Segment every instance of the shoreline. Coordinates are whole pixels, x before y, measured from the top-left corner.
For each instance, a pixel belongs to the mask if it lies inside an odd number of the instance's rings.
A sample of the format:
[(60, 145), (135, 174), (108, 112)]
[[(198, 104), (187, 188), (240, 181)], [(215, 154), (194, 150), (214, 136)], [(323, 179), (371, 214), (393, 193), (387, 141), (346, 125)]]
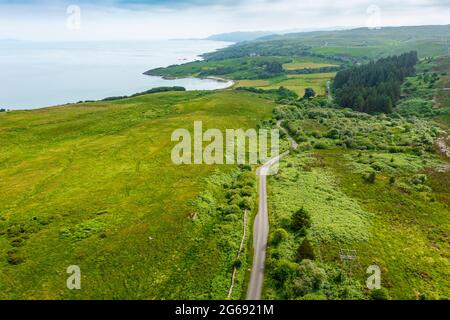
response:
[[(225, 83), (230, 83), (227, 87), (219, 89), (214, 89), (217, 90), (221, 90), (228, 89), (232, 87), (236, 84), (236, 80), (228, 79), (216, 76), (200, 77), (191, 76), (189, 77), (180, 77), (160, 76), (156, 76), (144, 73), (147, 76), (158, 77), (162, 78), (164, 80), (172, 80), (191, 79), (189, 78), (204, 80), (216, 80), (214, 81)], [(195, 91), (193, 90), (186, 90), (189, 91)], [(205, 91), (209, 91), (211, 90), (207, 90)]]
[[(188, 91), (207, 91), (224, 90), (234, 86), (235, 82), (233, 80), (225, 79), (218, 77), (208, 77), (204, 78), (196, 77), (185, 77), (175, 78), (147, 74), (134, 71), (137, 77), (139, 74), (149, 76), (159, 79), (161, 83), (151, 83), (147, 86), (129, 91), (124, 90), (125, 93), (118, 93), (117, 96), (131, 96), (137, 93), (162, 87), (184, 87)], [(58, 107), (74, 105), (81, 103), (98, 102), (110, 97), (115, 95), (113, 94), (102, 94), (101, 91), (97, 97), (95, 94), (88, 98), (89, 90), (88, 90), (83, 94), (82, 92), (79, 97), (73, 95), (69, 92), (67, 93), (66, 98), (54, 99), (50, 95), (50, 99), (42, 99), (44, 103), (14, 103), (2, 105), (0, 107), (5, 109), (5, 113), (16, 111), (24, 111), (39, 110), (54, 107)], [(183, 58), (182, 64), (192, 62), (201, 57), (203, 54), (219, 50), (224, 47), (221, 46), (212, 50), (208, 50), (201, 52), (197, 51), (195, 58)], [(197, 80), (212, 80), (217, 82), (217, 84), (203, 84)], [(186, 80), (185, 83), (171, 83), (171, 80)], [(189, 79), (196, 79), (193, 83), (189, 82)], [(44, 100), (50, 100), (47, 104)], [(226, 86), (222, 85), (226, 82)], [(159, 67), (164, 69), (164, 66)], [(118, 91), (119, 92), (121, 91), (120, 87)]]

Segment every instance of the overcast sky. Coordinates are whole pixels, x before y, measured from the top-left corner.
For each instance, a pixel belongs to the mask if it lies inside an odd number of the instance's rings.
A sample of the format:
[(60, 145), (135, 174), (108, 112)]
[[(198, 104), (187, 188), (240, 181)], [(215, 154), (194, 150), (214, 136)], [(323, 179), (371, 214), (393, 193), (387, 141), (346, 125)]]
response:
[(196, 38), (218, 33), (235, 31), (276, 30), (352, 26), (363, 26), (377, 24), (388, 26), (438, 24), (450, 24), (450, 0), (404, 0), (388, 1), (342, 0), (338, 1), (320, 0), (153, 0), (146, 1), (136, 0), (83, 1), (25, 0), (14, 1), (0, 0), (0, 39), (5, 38), (36, 40), (130, 40), (179, 38)]

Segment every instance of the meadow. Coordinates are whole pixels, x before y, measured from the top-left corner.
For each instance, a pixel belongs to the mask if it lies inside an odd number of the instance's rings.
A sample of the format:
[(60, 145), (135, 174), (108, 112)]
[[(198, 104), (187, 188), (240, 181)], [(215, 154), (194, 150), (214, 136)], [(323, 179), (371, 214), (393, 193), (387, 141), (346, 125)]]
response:
[[(236, 252), (241, 240), (243, 208), (253, 201), (249, 197), (226, 219), (217, 207), (227, 203), (225, 183), (231, 186), (241, 173), (236, 166), (174, 166), (169, 158), (173, 144), (170, 139), (172, 131), (178, 128), (192, 129), (194, 121), (202, 119), (204, 128), (253, 128), (262, 120), (270, 117), (274, 103), (249, 93), (232, 91), (158, 93), (119, 100), (76, 104), (29, 111), (0, 113), (0, 257), (0, 299), (226, 299)], [(66, 287), (68, 265), (79, 265), (82, 273), (81, 290), (70, 291)], [(245, 288), (243, 268), (239, 273), (233, 298), (240, 297)], [(244, 196), (252, 196), (256, 189), (253, 184)]]

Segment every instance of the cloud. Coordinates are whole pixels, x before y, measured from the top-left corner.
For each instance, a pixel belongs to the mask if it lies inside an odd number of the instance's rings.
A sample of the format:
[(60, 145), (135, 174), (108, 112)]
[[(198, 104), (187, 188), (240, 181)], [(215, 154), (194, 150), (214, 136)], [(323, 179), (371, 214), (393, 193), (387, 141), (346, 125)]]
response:
[[(263, 30), (278, 30), (343, 26), (364, 26), (368, 18), (367, 8), (372, 4), (380, 8), (380, 21), (382, 25), (450, 24), (450, 1), (438, 0), (399, 0), (395, 1), (381, 0), (350, 0), (344, 1), (308, 0), (244, 0), (240, 1), (230, 0), (119, 0), (93, 1), (81, 0), (65, 1), (45, 0), (34, 1), (26, 0), (10, 1), (0, 0), (0, 38), (17, 38), (39, 40), (100, 40), (129, 39), (127, 40), (197, 37), (201, 37), (220, 32)], [(79, 5), (81, 12), (81, 28), (76, 30), (67, 29), (66, 22), (69, 16), (66, 10), (70, 4)]]

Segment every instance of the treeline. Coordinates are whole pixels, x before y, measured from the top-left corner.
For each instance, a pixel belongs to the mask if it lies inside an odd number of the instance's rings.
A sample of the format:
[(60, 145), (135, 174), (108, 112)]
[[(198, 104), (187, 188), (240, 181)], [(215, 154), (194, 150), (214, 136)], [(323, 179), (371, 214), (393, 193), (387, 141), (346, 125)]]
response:
[(286, 70), (286, 73), (289, 74), (306, 74), (325, 73), (337, 72), (342, 68), (339, 66), (329, 66), (327, 67), (311, 68), (307, 68), (292, 70)]
[[(227, 66), (221, 66), (213, 68), (204, 69), (198, 74), (200, 77), (217, 76), (221, 76), (226, 75), (235, 74), (234, 78), (238, 80), (239, 79), (264, 79), (282, 75), (284, 71), (281, 63), (277, 61), (263, 60), (259, 60), (257, 61), (250, 61), (243, 64), (239, 64)], [(242, 73), (239, 76), (238, 73)]]
[(391, 113), (393, 108), (401, 97), (401, 84), (405, 78), (415, 74), (415, 66), (418, 61), (417, 51), (413, 51), (401, 55), (389, 57), (381, 59), (375, 62), (371, 62), (365, 65), (353, 67), (349, 69), (338, 72), (334, 81), (335, 100), (340, 106), (350, 108), (357, 111), (369, 113)]
[(187, 90), (183, 87), (177, 86), (174, 86), (170, 87), (157, 87), (143, 92), (132, 94), (134, 95), (126, 96), (122, 96), (108, 97), (101, 100), (102, 101), (111, 101), (140, 96), (148, 94), (159, 93), (163, 92), (176, 91), (185, 91)]
[(276, 96), (276, 101), (279, 102), (285, 100), (297, 100), (298, 98), (298, 94), (293, 91), (282, 86), (277, 89), (264, 89), (253, 87), (240, 87), (236, 88), (236, 90), (241, 91), (246, 91), (259, 94), (271, 94)]
[(295, 40), (278, 40), (262, 41), (262, 40), (238, 43), (226, 48), (210, 53), (204, 54), (203, 57), (207, 60), (219, 60), (252, 56), (298, 56), (309, 55), (311, 47), (307, 46), (300, 42)]

